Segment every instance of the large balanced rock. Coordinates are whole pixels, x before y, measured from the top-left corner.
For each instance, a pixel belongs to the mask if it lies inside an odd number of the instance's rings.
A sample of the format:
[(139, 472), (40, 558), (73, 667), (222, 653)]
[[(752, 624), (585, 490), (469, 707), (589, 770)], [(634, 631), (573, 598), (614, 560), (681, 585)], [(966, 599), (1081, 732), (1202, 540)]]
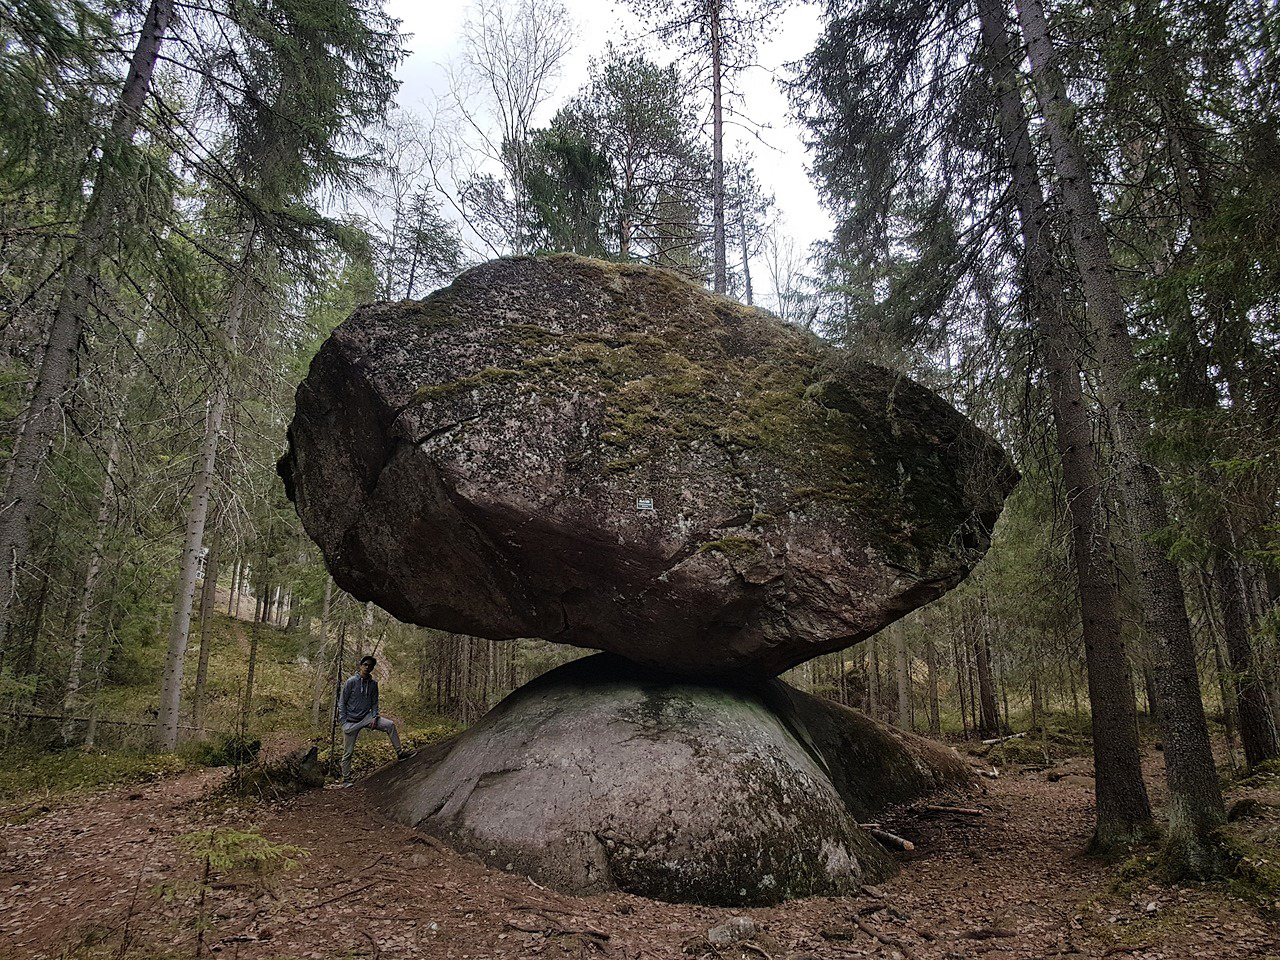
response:
[[(757, 906), (799, 896), (845, 894), (892, 871), (894, 862), (857, 827), (857, 818), (940, 788), (970, 782), (967, 766), (953, 752), (886, 728), (841, 707), (846, 719), (775, 679), (736, 686), (673, 680), (604, 654), (567, 664), (520, 689), (454, 741), (378, 773), (368, 784), (370, 802), (398, 821), (435, 835), (497, 867), (516, 871), (567, 892), (584, 895), (614, 888), (664, 901)], [(839, 725), (860, 747), (850, 756), (827, 752), (842, 738), (831, 733)], [(814, 735), (815, 708), (823, 718)]]
[(936, 395), (902, 376), (852, 360), (808, 333), (705, 291), (664, 270), (562, 256), (498, 260), (475, 268), (424, 301), (366, 306), (339, 327), (320, 351), (301, 387), (282, 473), (308, 533), (317, 541), (338, 584), (405, 620), (492, 639), (532, 636), (616, 652), (636, 661), (686, 673), (773, 675), (810, 657), (855, 643), (958, 583), (979, 559), (1016, 473), (999, 447)]

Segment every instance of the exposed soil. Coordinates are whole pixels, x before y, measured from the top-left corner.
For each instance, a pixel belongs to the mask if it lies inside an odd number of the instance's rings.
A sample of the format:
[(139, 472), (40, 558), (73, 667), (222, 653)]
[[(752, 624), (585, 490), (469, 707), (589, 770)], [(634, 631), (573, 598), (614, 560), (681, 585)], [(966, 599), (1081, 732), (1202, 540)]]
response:
[[(280, 803), (230, 806), (204, 799), (228, 772), (200, 771), (142, 787), (115, 789), (4, 829), (0, 839), (0, 958), (198, 956), (269, 958), (433, 957), (466, 960), (530, 957), (672, 958), (703, 955), (764, 960), (865, 957), (929, 960), (976, 957), (1004, 960), (1056, 957), (1191, 960), (1280, 957), (1280, 925), (1258, 905), (1203, 887), (1169, 887), (1141, 881), (1117, 888), (1118, 869), (1081, 856), (1090, 828), (1092, 789), (1087, 764), (1000, 777), (964, 801), (981, 815), (906, 810), (884, 825), (916, 843), (897, 876), (859, 897), (797, 901), (774, 908), (739, 910), (670, 905), (619, 894), (574, 899), (539, 887), (528, 879), (488, 869), (370, 812), (363, 789), (314, 791)], [(179, 835), (214, 826), (253, 826), (272, 841), (308, 849), (297, 868), (260, 881), (213, 873), (202, 886), (202, 864), (176, 842)], [(750, 920), (749, 938), (712, 946), (707, 933), (737, 916)], [(1253, 790), (1267, 831), (1275, 836), (1277, 792)]]

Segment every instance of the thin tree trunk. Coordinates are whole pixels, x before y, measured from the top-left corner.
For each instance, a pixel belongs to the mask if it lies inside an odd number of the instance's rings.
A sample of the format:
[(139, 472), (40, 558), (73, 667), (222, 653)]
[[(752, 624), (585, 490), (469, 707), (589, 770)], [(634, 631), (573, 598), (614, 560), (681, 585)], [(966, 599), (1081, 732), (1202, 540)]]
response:
[(256, 667), (261, 629), (261, 624), (255, 621), (250, 628), (250, 646), (245, 685), (245, 690), (242, 705), (240, 730), (248, 731), (252, 712), (252, 704), (256, 672)]
[(878, 717), (880, 701), (880, 675), (878, 649), (878, 639), (874, 637), (870, 640), (869, 661), (869, 713), (874, 717)]
[(1029, 681), (1030, 705), (1032, 717), (1032, 729), (1039, 729), (1045, 726), (1044, 719), (1044, 708), (1042, 700), (1040, 673), (1036, 670), (1032, 672)]
[(1154, 675), (1149, 663), (1144, 659), (1142, 666), (1144, 688), (1147, 704), (1147, 712), (1149, 719), (1159, 721), (1160, 709), (1159, 697), (1156, 689)]
[(227, 613), (229, 617), (235, 616), (238, 611), (235, 609), (237, 605), (240, 579), (241, 563), (241, 559), (237, 556), (233, 562), (229, 588), (228, 606)]
[(890, 626), (894, 643), (896, 685), (897, 689), (897, 724), (900, 729), (911, 730), (910, 713), (910, 691), (908, 655), (905, 632), (900, 621)]
[(220, 527), (215, 534), (215, 538), (206, 560), (199, 611), (200, 621), (200, 638), (197, 673), (192, 698), (192, 726), (198, 731), (203, 730), (206, 699), (206, 687), (211, 644), (210, 640), (213, 610), (216, 592), (222, 533)]
[(753, 306), (753, 294), (749, 262), (749, 254), (746, 228), (746, 199), (744, 187), (744, 180), (740, 171), (738, 179), (738, 196), (739, 228), (744, 286), (745, 304)]
[(975, 631), (973, 639), (974, 657), (977, 669), (980, 716), (979, 733), (996, 736), (999, 732), (999, 720), (989, 646), (985, 634), (981, 631)]
[(1221, 617), (1222, 633), (1231, 670), (1240, 733), (1247, 770), (1280, 755), (1276, 727), (1265, 685), (1258, 669), (1249, 636), (1248, 614), (1229, 529), (1224, 529), (1225, 522), (1221, 517), (1211, 535), (1217, 549), (1214, 574), (1214, 585)]
[(122, 410), (117, 408), (111, 431), (111, 438), (104, 473), (104, 482), (96, 524), (94, 541), (91, 548), (84, 582), (82, 586), (72, 642), (72, 657), (63, 699), (64, 720), (62, 734), (64, 744), (71, 742), (74, 725), (69, 718), (74, 715), (80, 701), (81, 673), (97, 584), (101, 572), (103, 556), (115, 495), (114, 477), (119, 457), (119, 434), (122, 418)]
[(1083, 738), (1083, 730), (1081, 709), (1076, 678), (1072, 664), (1072, 660), (1068, 658), (1066, 666), (1072, 703), (1073, 719), (1076, 743), (1079, 743)]
[(1223, 714), (1223, 725), (1226, 740), (1229, 772), (1233, 779), (1236, 775), (1237, 762), (1236, 755), (1236, 724), (1233, 707), (1233, 698), (1230, 693), (1228, 680), (1220, 642), (1215, 635), (1212, 640), (1217, 679)]
[(953, 631), (952, 636), (953, 656), (956, 674), (956, 687), (959, 700), (962, 725), (962, 737), (967, 740), (969, 736), (969, 720), (965, 692), (965, 673), (961, 657), (961, 647), (957, 634)]
[(328, 673), (325, 652), (328, 646), (328, 629), (330, 616), (333, 580), (327, 576), (325, 582), (321, 611), (319, 637), (314, 657), (316, 678), (312, 709), (312, 727), (319, 727), (325, 681)]
[(721, 26), (722, 0), (709, 0), (710, 30), (710, 41), (712, 62), (712, 108), (713, 162), (712, 166), (713, 226), (713, 291), (722, 295), (727, 290), (727, 270), (723, 144), (722, 81), (722, 41)]
[(173, 16), (173, 0), (153, 0), (144, 20), (94, 176), (94, 184), (79, 235), (65, 265), (62, 291), (53, 317), (47, 343), (22, 430), (14, 445), (0, 517), (0, 665), (3, 661), (18, 571), (25, 561), (30, 545), (30, 522), (39, 499), (41, 477), (62, 418), (62, 401), (74, 378), (80, 341), (110, 236), (117, 223), (124, 181), (121, 168), (123, 151), (133, 142), (165, 34)]
[[(982, 34), (998, 99), (1000, 130), (1010, 165), (1030, 283), (1031, 308), (1049, 385), (1072, 534), (1072, 554), (1077, 575), (1094, 737), (1096, 818), (1093, 846), (1100, 850), (1114, 849), (1152, 831), (1152, 812), (1142, 776), (1131, 671), (1124, 642), (1111, 545), (1102, 520), (1101, 482), (1093, 448), (1093, 430), (1075, 359), (1082, 352), (1069, 317), (1069, 309), (1049, 242), (1051, 228), (1031, 146), (1028, 122), (1014, 67), (1000, 0), (978, 0)], [(1033, 713), (1038, 713), (1038, 687), (1033, 685)]]
[(932, 624), (932, 619), (925, 635), (925, 646), (927, 677), (929, 729), (929, 733), (934, 736), (940, 736), (939, 671), (936, 644), (931, 630)]
[(240, 275), (236, 280), (223, 332), (228, 353), (220, 363), (215, 382), (213, 399), (208, 412), (187, 521), (181, 569), (170, 632), (157, 721), (155, 744), (160, 751), (173, 751), (177, 745), (181, 690), (185, 655), (187, 648), (199, 555), (202, 543), (223, 418), (229, 401), (230, 381), (229, 360), (235, 353), (240, 326), (249, 302), (249, 282), (246, 276), (254, 238), (251, 232), (245, 246)]
[[(982, 624), (974, 624), (969, 616), (962, 613), (962, 626), (966, 639), (966, 646), (972, 658), (971, 662), (975, 668), (977, 683), (976, 698), (971, 687), (975, 731), (980, 737), (998, 735), (999, 723), (989, 651), (985, 630)], [(979, 605), (984, 604), (980, 598)]]
[(1165, 851), (1167, 865), (1177, 875), (1204, 876), (1217, 874), (1223, 861), (1213, 835), (1225, 822), (1225, 809), (1212, 757), (1182, 585), (1175, 568), (1155, 535), (1168, 525), (1167, 507), (1158, 476), (1143, 456), (1147, 429), (1134, 376), (1134, 355), (1126, 314), (1090, 174), (1067, 124), (1076, 112), (1059, 69), (1041, 0), (1017, 0), (1036, 92), (1071, 228), (1071, 240), (1094, 335), (1090, 343), (1099, 367), (1099, 388), (1114, 430), (1114, 465), (1124, 496), (1152, 664), (1160, 697), (1168, 798), (1169, 827)]

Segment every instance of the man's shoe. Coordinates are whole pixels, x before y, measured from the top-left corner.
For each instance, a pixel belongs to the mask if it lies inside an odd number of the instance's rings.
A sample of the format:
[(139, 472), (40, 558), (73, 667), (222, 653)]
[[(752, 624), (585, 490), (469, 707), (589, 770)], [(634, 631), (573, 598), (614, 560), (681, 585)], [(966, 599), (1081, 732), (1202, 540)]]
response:
[(329, 789), (344, 789), (353, 787), (354, 783), (349, 780), (345, 780), (339, 782), (327, 785)]
[(416, 755), (417, 751), (414, 749), (406, 749), (397, 754), (397, 761), (402, 761), (410, 758)]

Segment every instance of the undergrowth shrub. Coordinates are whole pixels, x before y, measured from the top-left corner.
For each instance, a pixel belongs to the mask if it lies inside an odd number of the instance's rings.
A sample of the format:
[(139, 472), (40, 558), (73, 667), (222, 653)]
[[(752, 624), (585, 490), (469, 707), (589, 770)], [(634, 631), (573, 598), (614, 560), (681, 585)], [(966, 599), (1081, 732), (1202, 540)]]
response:
[(238, 733), (200, 741), (185, 746), (183, 751), (193, 764), (206, 767), (243, 766), (253, 763), (258, 757), (262, 744), (262, 740)]

